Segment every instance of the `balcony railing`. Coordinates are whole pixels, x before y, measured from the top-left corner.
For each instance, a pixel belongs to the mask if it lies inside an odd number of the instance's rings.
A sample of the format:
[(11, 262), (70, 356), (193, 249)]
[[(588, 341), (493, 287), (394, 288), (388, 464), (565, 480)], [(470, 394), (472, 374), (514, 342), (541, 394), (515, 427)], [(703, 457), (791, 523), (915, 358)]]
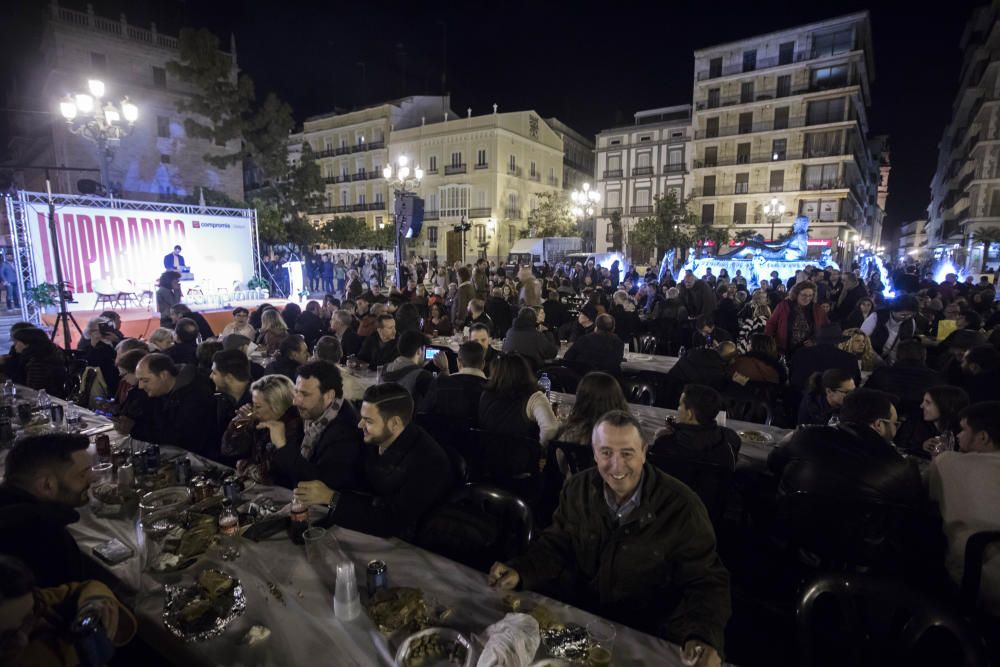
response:
[(354, 174), (353, 179), (355, 181), (359, 181), (366, 180), (367, 176), (365, 171), (359, 171)]
[(802, 50), (794, 53), (792, 58), (782, 61), (779, 56), (768, 58), (759, 58), (756, 63), (756, 67), (751, 70), (745, 72), (742, 63), (723, 67), (717, 72), (712, 72), (708, 69), (702, 70), (696, 73), (696, 81), (703, 81), (736, 74), (755, 72), (789, 64), (810, 60), (812, 55), (809, 51)]
[(623, 174), (623, 170), (619, 169), (614, 170), (606, 170), (603, 172), (603, 176), (605, 179), (612, 178), (622, 178)]
[(469, 218), (487, 218), (491, 217), (492, 213), (492, 208), (473, 208), (468, 210), (468, 214)]
[(802, 150), (787, 150), (777, 153), (769, 151), (762, 151), (749, 154), (738, 154), (734, 156), (721, 157), (714, 160), (694, 159), (694, 168), (710, 168), (750, 164), (759, 164), (791, 160), (815, 158), (840, 157), (852, 155), (847, 151), (822, 151), (813, 149), (808, 151)]
[(347, 146), (342, 146), (334, 150), (336, 156), (345, 155), (351, 153), (351, 147)]
[(439, 210), (429, 210), (425, 209), (424, 214), (424, 220), (439, 220)]
[(463, 174), (467, 172), (467, 165), (463, 164), (457, 165), (446, 165), (444, 170), (445, 176), (450, 175)]
[(548, 179), (548, 184), (552, 186), (558, 186), (559, 181), (557, 177), (551, 176)]
[(323, 150), (316, 153), (316, 158), (318, 159), (323, 158), (327, 158), (332, 157), (336, 155), (336, 149), (331, 147)]
[(766, 132), (791, 128), (797, 128), (815, 125), (843, 122), (847, 122), (853, 119), (825, 119), (820, 122), (807, 123), (805, 115), (787, 119), (784, 123), (776, 123), (772, 120), (756, 122), (748, 126), (732, 125), (719, 127), (713, 135), (706, 129), (696, 131), (695, 138), (700, 139), (725, 137), (758, 132)]
[(602, 210), (602, 216), (610, 216), (616, 213), (621, 214), (623, 211), (622, 207), (603, 207)]
[(528, 178), (533, 181), (540, 182), (541, 178), (541, 174), (537, 172), (535, 173), (529, 173), (529, 174)]
[(357, 212), (386, 210), (385, 202), (373, 202), (371, 203), (362, 203), (333, 206), (326, 206), (314, 208), (309, 210), (309, 214), (340, 214)]
[(654, 172), (654, 168), (650, 166), (645, 167), (636, 167), (632, 169), (632, 176), (651, 176)]
[(473, 167), (478, 170), (489, 168), (488, 167), (488, 163), (478, 163)]
[(646, 205), (647, 206), (632, 206), (630, 209), (630, 214), (633, 216), (645, 216), (653, 214), (654, 207)]
[(342, 181), (339, 176), (332, 176), (330, 177), (324, 177), (323, 181), (326, 184), (336, 184)]
[(522, 212), (520, 208), (506, 208), (505, 211), (505, 218), (509, 219), (520, 220), (522, 217)]
[(677, 164), (668, 164), (664, 166), (663, 171), (664, 174), (673, 174), (684, 173), (686, 170), (686, 165), (681, 163)]
[(434, 168), (429, 168), (425, 173), (429, 175), (434, 175), (438, 174), (438, 170), (437, 167), (432, 167)]
[(367, 173), (367, 180), (373, 180), (383, 178), (383, 176), (380, 169), (376, 169)]
[(517, 177), (521, 177), (522, 173), (522, 169), (519, 167), (512, 167), (508, 166), (507, 170), (507, 174), (513, 176)]
[(840, 189), (847, 189), (849, 186), (847, 182), (843, 179), (834, 179), (825, 181), (810, 183), (802, 182), (800, 190), (805, 191), (818, 191)]

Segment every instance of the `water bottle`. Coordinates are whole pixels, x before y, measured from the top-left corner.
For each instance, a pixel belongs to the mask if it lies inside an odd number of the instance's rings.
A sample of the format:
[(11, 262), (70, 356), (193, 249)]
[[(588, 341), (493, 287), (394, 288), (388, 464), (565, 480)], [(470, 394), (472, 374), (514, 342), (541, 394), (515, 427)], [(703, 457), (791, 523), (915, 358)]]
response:
[(547, 373), (543, 373), (538, 381), (538, 385), (545, 395), (547, 399), (551, 399), (552, 382)]
[(51, 421), (51, 410), (52, 402), (46, 391), (43, 389), (38, 392), (36, 400), (36, 406), (38, 410), (45, 418), (46, 422)]

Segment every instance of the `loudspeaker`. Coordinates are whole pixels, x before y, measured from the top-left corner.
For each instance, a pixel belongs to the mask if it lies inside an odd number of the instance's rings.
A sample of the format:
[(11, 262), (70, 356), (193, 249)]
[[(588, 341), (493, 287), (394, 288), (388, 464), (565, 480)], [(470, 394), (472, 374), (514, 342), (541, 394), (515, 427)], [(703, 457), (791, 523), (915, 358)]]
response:
[(395, 215), (400, 227), (400, 233), (406, 238), (416, 238), (419, 234), (422, 227), (424, 212), (424, 200), (412, 194), (396, 198)]

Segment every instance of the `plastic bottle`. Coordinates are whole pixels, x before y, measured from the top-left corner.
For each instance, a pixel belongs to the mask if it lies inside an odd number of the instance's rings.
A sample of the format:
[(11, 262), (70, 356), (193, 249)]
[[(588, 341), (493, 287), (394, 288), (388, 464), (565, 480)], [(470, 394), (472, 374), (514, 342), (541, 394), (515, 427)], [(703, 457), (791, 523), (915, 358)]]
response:
[(239, 531), (239, 519), (237, 514), (233, 507), (232, 501), (226, 499), (223, 503), (223, 507), (218, 520), (219, 531), (223, 536), (233, 537), (237, 536)]
[(678, 358), (680, 358), (684, 357), (686, 350), (685, 346), (680, 346), (678, 352)]
[(538, 384), (540, 388), (543, 392), (547, 398), (551, 399), (552, 382), (547, 373), (543, 373), (539, 379)]
[(52, 402), (46, 391), (43, 389), (37, 393), (36, 405), (40, 413), (45, 417), (46, 421), (51, 421), (51, 410)]

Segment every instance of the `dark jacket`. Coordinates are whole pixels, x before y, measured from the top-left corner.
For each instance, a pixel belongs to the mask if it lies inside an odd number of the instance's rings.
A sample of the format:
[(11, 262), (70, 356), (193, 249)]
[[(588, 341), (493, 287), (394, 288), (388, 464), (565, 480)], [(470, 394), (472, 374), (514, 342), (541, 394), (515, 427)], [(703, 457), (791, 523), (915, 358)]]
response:
[(301, 438), (297, 446), (290, 441), (273, 454), (273, 471), (277, 482), (292, 489), (301, 481), (319, 480), (334, 490), (357, 490), (366, 488), (362, 467), (363, 457), (363, 439), (358, 426), (359, 416), (349, 401), (343, 401), (336, 417), (325, 429), (314, 446), (308, 460), (301, 455)]
[(834, 321), (841, 321), (846, 319), (854, 310), (860, 300), (868, 295), (867, 289), (864, 284), (859, 282), (859, 284), (848, 291), (845, 286), (846, 293), (842, 291), (838, 299), (839, 303), (835, 304), (831, 316)]
[(363, 345), (363, 339), (352, 329), (348, 328), (340, 338), (341, 345), (343, 352), (344, 360), (350, 356), (359, 354)]
[(868, 425), (842, 424), (836, 427), (815, 426), (798, 429), (788, 443), (776, 447), (768, 456), (768, 466), (780, 479), (780, 488), (785, 492), (803, 491), (836, 499), (884, 502), (913, 507), (921, 502), (924, 492), (919, 472), (915, 465), (900, 456), (892, 446)]
[(301, 364), (283, 356), (279, 356), (268, 365), (267, 370), (267, 374), (274, 374), (283, 375), (289, 378), (294, 383), (297, 375), (297, 371)]
[(944, 376), (920, 362), (903, 360), (897, 362), (891, 366), (883, 366), (875, 369), (865, 384), (865, 388), (871, 388), (894, 394), (906, 403), (919, 404), (926, 390), (931, 387), (946, 384)]
[(119, 375), (115, 362), (117, 357), (115, 348), (111, 345), (102, 341), (95, 345), (89, 345), (83, 353), (85, 356), (85, 362), (88, 367), (95, 367), (100, 369), (104, 379), (107, 384), (110, 395), (115, 395), (118, 389)]
[(143, 419), (137, 421), (131, 435), (140, 440), (165, 445), (173, 445), (210, 458), (218, 458), (220, 453), (220, 441), (214, 428), (205, 428), (215, 422), (215, 406), (212, 395), (197, 380), (195, 366), (181, 364), (174, 388), (168, 395), (155, 398), (150, 405), (155, 407), (146, 411)]
[(39, 390), (44, 389), (50, 395), (65, 399), (66, 391), (67, 373), (63, 351), (52, 343), (44, 346), (32, 344), (17, 356), (18, 362), (9, 369), (12, 373), (9, 377), (16, 383), (25, 385), (32, 389)]
[(436, 441), (416, 424), (410, 423), (393, 443), (381, 456), (376, 446), (370, 446), (364, 453), (364, 477), (369, 493), (345, 491), (340, 494), (335, 510), (329, 513), (324, 523), (328, 525), (336, 525), (382, 537), (396, 536), (405, 539), (412, 538), (421, 520), (427, 513), (445, 500), (454, 490), (456, 482), (448, 455)]
[(680, 294), (679, 298), (690, 317), (696, 317), (699, 315), (714, 315), (717, 305), (716, 296), (712, 289), (706, 282), (696, 279), (693, 285), (690, 289), (682, 282), (678, 285)]
[(58, 503), (40, 500), (23, 490), (3, 484), (0, 488), (0, 552), (18, 558), (30, 568), (37, 579), (36, 584), (40, 587), (48, 587), (86, 579), (83, 558), (77, 545), (66, 526), (79, 520), (80, 516), (75, 509)]
[(839, 413), (839, 411), (831, 407), (826, 399), (825, 390), (819, 388), (818, 392), (811, 392), (804, 394), (799, 406), (797, 416), (797, 424), (802, 425), (826, 425), (834, 413)]
[[(558, 329), (564, 324), (572, 320), (572, 316), (569, 311), (568, 307), (560, 301), (548, 299), (543, 304), (543, 309), (545, 313), (545, 322), (550, 328)], [(497, 332), (498, 334), (503, 332)]]
[(452, 417), (470, 425), (475, 425), (477, 421), (480, 396), (486, 384), (486, 379), (473, 375), (461, 373), (450, 375), (440, 375), (431, 383), (423, 402), (420, 411), (438, 416)]
[(468, 305), (471, 300), (477, 298), (476, 289), (471, 282), (458, 285), (458, 290), (452, 305), (451, 318), (452, 322), (459, 324), (465, 321), (468, 314)]
[(675, 424), (673, 433), (669, 435), (664, 434), (657, 438), (653, 446), (659, 457), (665, 457), (688, 461), (694, 461), (714, 465), (727, 466), (734, 471), (741, 443), (739, 435), (731, 429), (714, 425)]
[(182, 316), (192, 320), (198, 325), (199, 333), (202, 339), (206, 340), (215, 336), (214, 332), (207, 320), (201, 313), (193, 311)]
[(606, 333), (594, 332), (579, 338), (566, 352), (563, 358), (568, 362), (574, 362), (594, 371), (601, 371), (617, 377), (621, 376), (621, 366), (624, 350), (624, 343), (622, 339), (612, 333)]
[(357, 357), (360, 361), (368, 363), (370, 369), (375, 370), (379, 366), (385, 365), (390, 363), (398, 357), (397, 340), (394, 339), (384, 344), (378, 334), (374, 333), (366, 338)]
[(197, 342), (191, 342), (185, 343), (179, 341), (167, 349), (165, 353), (176, 365), (185, 364), (197, 364)]
[(393, 382), (398, 383), (409, 391), (416, 404), (420, 403), (427, 392), (432, 381), (433, 377), (429, 371), (407, 359), (398, 356), (397, 359), (386, 366), (383, 382)]
[[(886, 357), (891, 350), (884, 349), (889, 337), (889, 332), (887, 326), (887, 321), (891, 316), (889, 309), (881, 309), (876, 312), (876, 326), (870, 337), (872, 347), (876, 354)], [(898, 335), (891, 347), (895, 347), (901, 341), (914, 338), (916, 334), (916, 324), (915, 319), (911, 318), (899, 323)]]
[[(705, 384), (720, 390), (724, 389), (730, 378), (730, 367), (716, 350), (707, 348), (690, 349), (667, 373), (670, 383), (680, 388), (689, 383)], [(675, 404), (669, 400), (668, 404)]]
[(483, 391), (479, 398), (479, 404), (477, 420), (479, 426), (482, 430), (514, 436), (538, 439), (540, 434), (539, 425), (527, 416), (527, 404), (530, 399), (531, 395), (519, 396), (500, 395), (492, 391)]
[(833, 345), (825, 344), (819, 344), (801, 348), (793, 354), (789, 363), (790, 384), (794, 387), (801, 389), (805, 389), (812, 374), (831, 368), (838, 368), (843, 370), (854, 378), (856, 385), (860, 385), (861, 378), (857, 359), (848, 352)]
[(729, 332), (735, 332), (739, 330), (739, 326), (738, 317), (739, 307), (733, 299), (729, 298), (724, 298), (719, 301), (714, 317), (716, 325)]
[(323, 334), (326, 328), (325, 323), (315, 314), (309, 311), (304, 311), (299, 317), (296, 322), (295, 332), (301, 334), (310, 350), (313, 348), (316, 342)]
[(554, 339), (548, 332), (544, 333), (529, 325), (520, 325), (516, 323), (513, 327), (507, 331), (502, 350), (505, 354), (518, 353), (525, 357), (535, 369), (539, 368), (545, 360), (553, 359), (557, 356), (559, 349)]
[(498, 337), (503, 337), (513, 324), (513, 313), (510, 304), (501, 297), (489, 297), (486, 301), (484, 307), (485, 311), (490, 317), (494, 323), (494, 335)]
[(647, 463), (644, 467), (639, 506), (617, 527), (611, 518), (599, 472), (594, 467), (571, 477), (564, 487), (551, 525), (529, 546), (526, 553), (508, 563), (520, 575), (521, 587), (536, 590), (543, 585), (557, 582), (565, 600), (590, 609), (608, 618), (681, 644), (696, 636), (723, 653), (723, 631), (731, 611), (729, 577), (716, 552), (715, 535), (703, 504), (688, 487)]

